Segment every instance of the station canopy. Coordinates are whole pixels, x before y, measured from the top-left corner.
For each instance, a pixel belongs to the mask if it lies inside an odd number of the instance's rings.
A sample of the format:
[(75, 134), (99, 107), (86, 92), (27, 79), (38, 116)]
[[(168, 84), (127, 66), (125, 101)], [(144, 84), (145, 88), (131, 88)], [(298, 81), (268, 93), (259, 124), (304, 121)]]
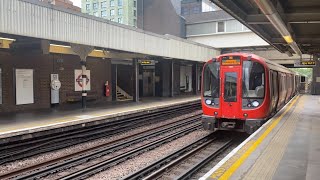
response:
[(302, 54), (311, 54), (320, 53), (320, 0), (210, 0), (242, 23), (282, 53), (286, 53), (290, 55), (294, 53), (299, 55)]

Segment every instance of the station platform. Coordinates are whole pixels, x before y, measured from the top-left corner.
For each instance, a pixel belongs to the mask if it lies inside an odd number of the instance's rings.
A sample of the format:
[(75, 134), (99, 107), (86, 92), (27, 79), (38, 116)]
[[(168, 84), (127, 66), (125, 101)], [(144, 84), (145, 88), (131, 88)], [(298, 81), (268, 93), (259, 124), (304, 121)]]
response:
[(205, 175), (200, 180), (211, 179), (239, 179), (254, 180), (258, 179), (293, 180), (300, 180), (305, 179), (310, 180), (319, 179), (320, 175), (320, 96), (301, 95), (294, 98), (276, 115), (266, 123), (257, 131), (231, 152)]
[(86, 123), (95, 122), (96, 125), (99, 120), (105, 120), (135, 113), (145, 112), (167, 107), (182, 105), (186, 103), (190, 103), (196, 101), (200, 101), (200, 96), (188, 95), (190, 96), (182, 96), (171, 98), (159, 98), (161, 97), (144, 98), (137, 102), (127, 102), (106, 104), (102, 106), (90, 107), (84, 110), (80, 107), (76, 109), (59, 110), (55, 109), (45, 110), (32, 112), (16, 113), (0, 115), (0, 140), (11, 137), (27, 135), (19, 138), (28, 138), (30, 133), (36, 133), (64, 127), (78, 125), (85, 126)]

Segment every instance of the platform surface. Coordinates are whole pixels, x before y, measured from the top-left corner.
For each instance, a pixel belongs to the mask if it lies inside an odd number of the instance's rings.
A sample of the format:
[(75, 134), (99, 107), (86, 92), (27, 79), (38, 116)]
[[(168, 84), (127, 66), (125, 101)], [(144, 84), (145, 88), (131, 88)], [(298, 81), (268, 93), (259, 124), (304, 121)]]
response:
[(106, 105), (88, 108), (84, 112), (80, 107), (76, 109), (60, 110), (49, 110), (33, 112), (18, 113), (14, 113), (6, 115), (0, 115), (0, 138), (4, 138), (19, 135), (47, 130), (62, 127), (79, 124), (85, 123), (127, 114), (134, 113), (166, 107), (190, 102), (200, 100), (200, 96), (181, 96), (183, 97), (165, 98), (156, 97), (152, 98), (145, 98), (141, 101), (137, 103), (135, 102), (126, 102), (114, 104), (110, 104)]
[(310, 180), (320, 179), (320, 96), (301, 95), (291, 100), (275, 117), (270, 120), (261, 128), (235, 149), (208, 173), (200, 179), (231, 179), (236, 180), (240, 179), (253, 180), (261, 179), (288, 180), (301, 180), (305, 179)]

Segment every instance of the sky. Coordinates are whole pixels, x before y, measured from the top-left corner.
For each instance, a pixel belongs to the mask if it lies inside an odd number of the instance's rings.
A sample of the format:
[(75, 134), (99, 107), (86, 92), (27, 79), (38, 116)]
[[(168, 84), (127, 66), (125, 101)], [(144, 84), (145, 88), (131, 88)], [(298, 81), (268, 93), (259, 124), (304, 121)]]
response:
[(75, 6), (81, 7), (81, 0), (71, 0)]

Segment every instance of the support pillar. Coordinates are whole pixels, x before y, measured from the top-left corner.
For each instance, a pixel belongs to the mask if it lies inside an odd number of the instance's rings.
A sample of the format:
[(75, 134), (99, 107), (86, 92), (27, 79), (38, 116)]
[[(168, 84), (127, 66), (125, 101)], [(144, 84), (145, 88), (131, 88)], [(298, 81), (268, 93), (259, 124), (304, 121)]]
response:
[(194, 63), (192, 67), (192, 84), (193, 94), (197, 95), (198, 93), (197, 87), (198, 83), (198, 64), (196, 63)]
[(313, 74), (311, 90), (311, 94), (314, 95), (320, 95), (320, 61), (318, 60), (320, 57), (320, 55), (314, 55), (313, 57), (316, 62), (316, 66), (313, 67)]
[(112, 64), (111, 67), (112, 67), (111, 69), (112, 73), (111, 71), (112, 80), (111, 84), (112, 92), (112, 101), (117, 101), (117, 82), (118, 76), (117, 78), (118, 73), (117, 64)]
[(171, 60), (170, 65), (170, 97), (174, 97), (174, 60)]
[(134, 91), (133, 96), (133, 101), (135, 102), (139, 102), (139, 68), (138, 59), (133, 59), (133, 93)]
[(93, 51), (94, 47), (92, 46), (83, 45), (77, 44), (71, 44), (71, 48), (80, 58), (80, 63), (82, 71), (82, 80), (81, 78), (82, 84), (82, 108), (85, 109), (86, 109), (86, 96), (87, 98), (86, 82), (87, 78), (86, 73), (86, 59), (89, 54)]

